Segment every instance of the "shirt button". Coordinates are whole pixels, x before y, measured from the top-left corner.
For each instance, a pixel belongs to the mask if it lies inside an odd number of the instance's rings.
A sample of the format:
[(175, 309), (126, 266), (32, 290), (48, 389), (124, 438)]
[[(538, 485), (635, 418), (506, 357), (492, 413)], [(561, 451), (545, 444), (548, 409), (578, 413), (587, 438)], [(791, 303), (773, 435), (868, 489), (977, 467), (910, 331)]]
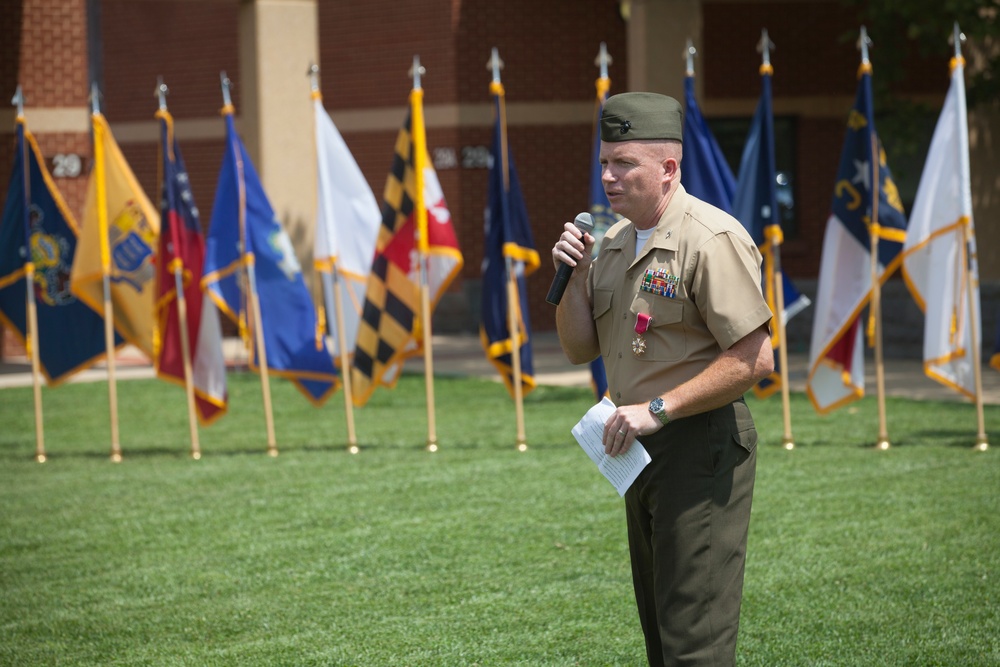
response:
[(622, 358), (622, 353), (619, 352), (617, 356), (618, 356), (619, 359)]
[(620, 399), (621, 397), (620, 391), (616, 393), (616, 398)]

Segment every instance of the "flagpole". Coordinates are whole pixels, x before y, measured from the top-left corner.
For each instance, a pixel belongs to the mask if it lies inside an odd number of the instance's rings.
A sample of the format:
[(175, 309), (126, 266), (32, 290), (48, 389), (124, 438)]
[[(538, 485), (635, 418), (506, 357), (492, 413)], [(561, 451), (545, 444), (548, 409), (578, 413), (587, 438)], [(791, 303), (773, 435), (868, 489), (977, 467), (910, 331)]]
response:
[[(343, 306), (340, 286), (341, 281), (337, 267), (337, 257), (331, 257), (321, 262), (316, 262), (316, 268), (321, 276), (327, 320), (327, 326), (330, 331), (334, 323), (337, 328), (338, 354), (341, 361), (340, 367), (348, 435), (348, 453), (357, 454), (359, 450), (355, 429), (353, 409), (353, 397), (349, 359), (343, 313)], [(311, 94), (313, 100), (322, 100), (318, 78), (319, 66), (312, 62), (308, 72), (311, 82)], [(336, 323), (329, 321), (335, 316)]]
[[(527, 446), (524, 419), (522, 375), (520, 352), (521, 329), (518, 314), (519, 296), (513, 258), (501, 250), (504, 257), (506, 278), (508, 331), (511, 347), (512, 386), (516, 411), (516, 446), (519, 451), (526, 451)], [(503, 195), (509, 202), (509, 168), (505, 108), (505, 93), (501, 80), (500, 71), (503, 67), (503, 62), (499, 57), (497, 48), (493, 46), (487, 68), (493, 73), (489, 91), (498, 98), (498, 112), (500, 116), (497, 120), (500, 128), (500, 154)], [(509, 217), (508, 203), (503, 206), (503, 213)]]
[[(975, 254), (975, 237), (972, 222), (971, 202), (964, 194), (969, 192), (971, 177), (967, 150), (960, 160), (961, 176), (963, 186), (962, 207), (962, 217), (963, 245), (965, 252), (963, 267), (966, 273), (965, 281), (970, 315), (970, 337), (977, 417), (977, 436), (973, 449), (977, 451), (986, 451), (989, 447), (987, 435), (985, 430), (984, 407), (981, 370), (980, 323), (976, 316), (982, 317), (975, 307), (978, 287), (978, 270), (973, 270), (977, 261)], [(961, 66), (961, 110), (965, 112), (964, 66), (965, 62), (960, 45), (965, 38), (956, 20), (953, 25), (954, 58), (952, 64), (952, 77), (955, 69)], [(967, 148), (968, 127), (966, 113), (957, 114), (959, 136), (965, 138)]]
[(99, 120), (101, 116), (98, 86), (93, 82), (91, 90), (92, 123), (94, 138), (94, 166), (102, 274), (104, 327), (111, 427), (111, 453), (110, 457), (113, 462), (121, 462), (122, 454), (119, 440), (115, 350), (114, 343), (113, 310), (111, 296), (110, 277), (111, 271), (108, 235), (107, 202), (103, 127)]
[[(255, 257), (246, 233), (246, 199), (244, 169), (241, 152), (237, 150), (235, 156), (237, 183), (239, 195), (238, 220), (241, 250), (248, 286), (246, 296), (252, 320), (252, 330), (249, 335), (255, 340), (260, 375), (267, 433), (267, 454), (275, 458), (278, 454), (273, 418), (267, 359), (259, 301), (257, 297), (257, 287), (255, 271)], [(230, 92), (231, 81), (223, 70), (220, 75), (224, 102), (223, 113), (231, 115), (234, 113)]]
[[(780, 381), (782, 402), (784, 431), (782, 445), (787, 450), (792, 450), (795, 446), (791, 428), (790, 405), (790, 396), (787, 355), (787, 339), (785, 321), (784, 289), (782, 272), (780, 247), (784, 237), (778, 219), (779, 211), (771, 211), (772, 224), (763, 230), (770, 248), (772, 270), (770, 277), (773, 283), (770, 288), (775, 294), (780, 374)], [(762, 32), (758, 49), (762, 55), (762, 63), (760, 69), (760, 76), (770, 76), (774, 73), (770, 58), (770, 49), (775, 46), (768, 36), (766, 27)]]
[[(175, 289), (175, 300), (178, 319), (187, 406), (189, 419), (189, 430), (191, 445), (191, 457), (196, 460), (201, 459), (201, 454), (195, 404), (193, 380), (193, 369), (191, 359), (186, 300), (183, 276), (184, 267), (182, 258), (177, 255), (181, 246), (176, 227), (168, 222), (175, 255), (168, 268), (174, 275)], [(166, 99), (169, 89), (159, 76), (156, 91), (159, 104), (155, 116), (164, 122), (168, 132), (162, 149), (169, 152), (169, 159), (173, 160), (173, 119), (167, 108)]]
[(414, 81), (410, 100), (411, 108), (412, 158), (414, 174), (414, 207), (416, 218), (417, 241), (421, 299), (421, 326), (423, 330), (423, 346), (425, 366), (425, 381), (427, 396), (428, 425), (427, 450), (435, 453), (438, 449), (435, 422), (431, 313), (427, 262), (429, 251), (427, 211), (424, 196), (424, 162), (426, 154), (426, 142), (423, 112), (423, 91), (421, 85), (421, 76), (426, 70), (420, 65), (419, 56), (415, 54), (410, 74)]
[[(880, 229), (878, 213), (880, 176), (880, 163), (876, 135), (868, 128), (871, 141), (872, 183), (872, 199), (871, 218), (869, 226), (870, 236), (870, 267), (871, 293), (869, 334), (874, 343), (879, 426), (878, 439), (875, 446), (880, 450), (887, 450), (891, 447), (888, 435), (885, 403), (884, 374), (881, 321), (881, 287), (878, 274), (878, 250)], [(862, 26), (858, 44), (862, 54), (862, 62), (858, 72), (859, 78), (866, 72), (870, 74), (872, 70), (869, 58), (868, 48), (872, 43), (864, 26)]]
[(30, 214), (31, 191), (30, 184), (30, 167), (26, 137), (27, 130), (24, 114), (24, 95), (19, 84), (11, 101), (17, 108), (16, 122), (22, 126), (21, 139), (22, 184), (24, 201), (23, 210), (24, 236), (25, 247), (28, 253), (24, 268), (26, 285), (26, 309), (28, 333), (27, 344), (32, 371), (36, 444), (35, 460), (43, 464), (47, 459), (45, 451), (41, 387), (40, 354), (38, 332), (37, 307), (34, 280), (35, 267), (31, 253)]

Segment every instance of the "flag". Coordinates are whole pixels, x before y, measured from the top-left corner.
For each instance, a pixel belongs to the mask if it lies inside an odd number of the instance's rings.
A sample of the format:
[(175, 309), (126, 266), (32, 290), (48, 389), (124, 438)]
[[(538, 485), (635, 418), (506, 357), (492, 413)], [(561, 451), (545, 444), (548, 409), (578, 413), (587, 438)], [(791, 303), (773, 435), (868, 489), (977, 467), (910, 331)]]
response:
[(725, 158), (700, 110), (695, 97), (695, 84), (693, 74), (688, 74), (685, 79), (685, 108), (683, 130), (683, 154), (681, 174), (681, 182), (687, 192), (731, 214), (736, 189), (736, 180)]
[[(421, 104), (422, 89), (414, 88), (410, 97), (410, 110), (397, 137), (394, 157), (383, 195), (382, 220), (368, 283), (352, 368), (352, 384), (355, 404), (362, 407), (379, 385), (394, 387), (405, 360), (422, 352), (424, 342), (424, 328), (420, 322), (421, 296), (419, 252), (422, 246), (427, 256), (427, 284), (432, 310), (463, 266), (449, 210), (435, 172), (426, 153)], [(417, 193), (416, 170), (422, 172), (423, 192)], [(426, 224), (420, 225), (421, 203), (426, 211)], [(418, 154), (417, 146), (423, 147), (423, 154)]]
[(846, 133), (835, 184), (831, 213), (827, 223), (822, 251), (807, 381), (807, 392), (816, 410), (824, 414), (864, 396), (864, 361), (860, 315), (872, 294), (871, 239), (869, 228), (873, 218), (878, 224), (877, 280), (882, 284), (901, 263), (900, 254), (906, 233), (906, 217), (874, 125), (870, 63), (864, 62), (861, 67), (855, 103), (848, 115)]
[[(356, 345), (357, 331), (369, 273), (375, 249), (381, 217), (378, 204), (372, 191), (345, 142), (324, 108), (318, 90), (314, 96), (318, 167), (318, 192), (317, 223), (314, 256), (317, 268), (322, 274), (337, 270), (337, 284), (341, 297), (345, 349), (353, 351)], [(334, 355), (341, 369), (349, 368), (349, 360), (339, 359), (339, 332), (336, 327), (331, 327)]]
[[(321, 405), (336, 388), (339, 379), (324, 338), (316, 338), (316, 313), (290, 239), (274, 212), (247, 152), (235, 129), (232, 107), (224, 107), (226, 127), (226, 148), (219, 177), (206, 246), (206, 257), (202, 285), (224, 314), (237, 324), (245, 341), (250, 340), (248, 327), (253, 326), (253, 316), (247, 309), (249, 294), (244, 292), (244, 275), (254, 274), (262, 331), (253, 332), (255, 336), (263, 336), (268, 371), (289, 379), (315, 405)], [(253, 346), (251, 367), (260, 369), (257, 347)]]
[[(479, 334), (487, 357), (500, 372), (510, 393), (514, 395), (513, 361), (512, 356), (515, 340), (518, 345), (522, 391), (526, 394), (536, 386), (533, 367), (526, 278), (540, 267), (540, 257), (534, 246), (530, 225), (513, 158), (506, 137), (505, 99), (502, 84), (495, 82), (490, 86), (494, 96), (495, 116), (492, 149), (492, 163), (489, 171), (488, 202), (485, 217), (485, 254), (482, 267), (482, 321)], [(514, 306), (517, 322), (517, 331), (510, 331), (508, 288), (511, 278), (512, 271), (518, 300)]]
[[(78, 243), (78, 225), (52, 180), (34, 137), (27, 128), (22, 116), (17, 119), (16, 152), (10, 183), (0, 224), (0, 323), (11, 330), (26, 345), (29, 338), (27, 319), (26, 265), (30, 262), (34, 265), (34, 287), (38, 328), (38, 351), (42, 372), (50, 385), (58, 384), (103, 358), (106, 354), (103, 319), (70, 291), (70, 273)], [(123, 345), (122, 339), (116, 336), (115, 345)]]
[[(592, 234), (597, 239), (593, 248), (593, 257), (596, 258), (605, 232), (622, 217), (612, 211), (603, 186), (600, 158), (601, 139), (600, 134), (600, 120), (611, 82), (609, 78), (602, 76), (596, 80), (596, 88), (595, 111), (593, 121), (592, 158), (590, 172), (589, 199), (589, 209), (595, 224)], [(590, 363), (591, 383), (598, 401), (608, 393), (608, 383), (603, 358), (599, 356)]]
[(907, 287), (925, 315), (923, 355), (925, 373), (933, 379), (971, 398), (976, 398), (973, 351), (973, 333), (981, 320), (971, 196), (968, 132), (964, 78), (964, 59), (958, 58), (952, 61), (951, 83), (935, 129), (915, 198), (903, 250), (903, 272)]
[(156, 113), (161, 123), (161, 230), (157, 260), (157, 316), (158, 346), (154, 360), (157, 376), (183, 384), (185, 379), (175, 273), (175, 265), (182, 270), (183, 288), (195, 399), (200, 423), (209, 424), (227, 411), (227, 391), (221, 332), (218, 311), (212, 299), (203, 297), (201, 282), (205, 251), (199, 213), (194, 201), (182, 155), (174, 134), (173, 118), (165, 109)]
[[(732, 214), (744, 225), (759, 248), (763, 257), (762, 278), (764, 294), (772, 313), (778, 314), (777, 296), (775, 292), (775, 265), (774, 242), (781, 244), (783, 238), (778, 204), (771, 87), (772, 67), (765, 63), (760, 67), (762, 90), (742, 155), (736, 189), (732, 203)], [(783, 271), (782, 282), (784, 310), (781, 314), (783, 324), (810, 304), (809, 299), (799, 293)], [(775, 354), (775, 368), (771, 374), (755, 385), (754, 392), (761, 399), (781, 390), (781, 370), (778, 366), (780, 355)], [(777, 325), (772, 330), (772, 350), (779, 350), (780, 343)]]
[(87, 188), (83, 229), (71, 272), (71, 288), (74, 294), (98, 313), (104, 313), (103, 278), (106, 272), (109, 277), (114, 327), (123, 338), (146, 354), (150, 359), (154, 359), (154, 314), (156, 295), (155, 257), (160, 225), (159, 215), (146, 196), (119, 148), (103, 115), (95, 112), (92, 117), (94, 149), (94, 165)]
[(996, 338), (994, 344), (994, 352), (990, 360), (990, 365), (996, 370), (1000, 371), (1000, 316), (998, 316), (998, 322), (996, 328)]

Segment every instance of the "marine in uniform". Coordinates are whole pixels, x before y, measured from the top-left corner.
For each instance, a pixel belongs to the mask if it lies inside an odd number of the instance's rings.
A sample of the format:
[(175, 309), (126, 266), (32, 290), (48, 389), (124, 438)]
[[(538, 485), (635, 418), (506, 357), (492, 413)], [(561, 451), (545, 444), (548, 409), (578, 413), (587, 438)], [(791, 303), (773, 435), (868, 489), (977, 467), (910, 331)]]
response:
[(596, 260), (590, 260), (594, 238), (568, 223), (552, 251), (554, 261), (576, 266), (557, 311), (557, 327), (566, 356), (574, 363), (588, 363), (600, 353), (607, 369), (610, 395), (617, 408), (604, 427), (605, 452), (617, 456), (638, 439), (652, 459), (625, 494), (629, 545), (636, 601), (650, 665), (730, 665), (734, 663), (758, 436), (742, 394), (774, 369), (768, 326), (772, 315), (761, 293), (760, 254), (748, 233), (735, 218), (687, 193), (680, 183), (682, 108), (674, 98), (651, 93), (623, 93), (607, 99), (601, 118), (602, 181), (613, 210), (625, 217), (605, 234)]

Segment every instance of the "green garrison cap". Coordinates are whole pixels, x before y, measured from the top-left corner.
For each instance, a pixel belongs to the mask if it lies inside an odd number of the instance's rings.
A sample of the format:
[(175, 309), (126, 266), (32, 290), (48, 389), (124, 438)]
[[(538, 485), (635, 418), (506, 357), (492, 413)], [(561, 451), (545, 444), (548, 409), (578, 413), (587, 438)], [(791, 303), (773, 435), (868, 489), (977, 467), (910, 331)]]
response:
[(641, 92), (632, 92), (613, 95), (604, 104), (601, 120), (601, 139), (606, 142), (618, 142), (634, 140), (682, 140), (683, 128), (683, 109), (679, 102), (671, 97), (655, 93)]

